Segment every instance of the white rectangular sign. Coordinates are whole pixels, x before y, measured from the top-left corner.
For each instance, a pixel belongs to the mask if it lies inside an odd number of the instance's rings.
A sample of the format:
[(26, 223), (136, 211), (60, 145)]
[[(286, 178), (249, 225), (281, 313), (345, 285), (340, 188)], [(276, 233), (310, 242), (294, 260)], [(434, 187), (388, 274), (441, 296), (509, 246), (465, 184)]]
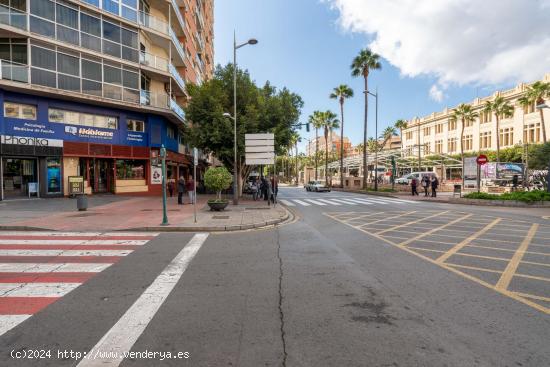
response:
[(248, 155), (248, 153), (257, 153), (274, 152), (273, 148), (270, 146), (271, 147), (263, 146), (247, 146), (245, 147), (245, 151)]
[(247, 159), (273, 159), (275, 158), (275, 154), (272, 152), (266, 152), (262, 153), (247, 153), (246, 156)]
[(40, 138), (30, 137), (25, 137), (6, 135), (1, 135), (1, 142), (4, 144), (23, 145), (28, 146), (51, 147), (63, 147), (63, 140), (55, 139)]
[(247, 165), (269, 165), (274, 164), (275, 157), (274, 140), (274, 133), (268, 133), (266, 134), (245, 134), (245, 156)]
[(263, 134), (245, 134), (245, 140), (274, 140), (274, 134), (272, 133), (267, 133)]
[(248, 159), (247, 157), (246, 161), (246, 165), (270, 165), (274, 164), (274, 160), (272, 159)]
[(246, 146), (272, 146), (270, 147), (274, 146), (274, 140), (246, 140), (245, 143)]

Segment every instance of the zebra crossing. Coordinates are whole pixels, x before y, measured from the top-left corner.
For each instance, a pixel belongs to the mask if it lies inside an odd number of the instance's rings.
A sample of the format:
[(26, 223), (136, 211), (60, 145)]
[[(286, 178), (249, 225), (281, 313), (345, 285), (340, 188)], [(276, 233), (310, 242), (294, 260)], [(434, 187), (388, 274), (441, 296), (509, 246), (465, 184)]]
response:
[(294, 207), (300, 206), (305, 207), (318, 206), (322, 207), (331, 206), (340, 206), (383, 205), (402, 205), (415, 204), (419, 203), (416, 201), (383, 197), (375, 197), (369, 196), (365, 198), (359, 197), (349, 197), (345, 197), (309, 198), (292, 198), (278, 199), (278, 201), (287, 206)]
[(45, 232), (0, 232), (0, 336), (65, 295), (154, 238), (156, 233), (117, 233)]

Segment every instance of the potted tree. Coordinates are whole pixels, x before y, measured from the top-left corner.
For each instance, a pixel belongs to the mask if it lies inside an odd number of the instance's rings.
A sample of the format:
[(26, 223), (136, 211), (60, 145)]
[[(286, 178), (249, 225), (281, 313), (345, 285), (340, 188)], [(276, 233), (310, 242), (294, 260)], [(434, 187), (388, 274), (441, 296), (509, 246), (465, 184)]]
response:
[(207, 201), (207, 203), (211, 210), (215, 211), (219, 211), (225, 209), (228, 204), (228, 200), (221, 198), (221, 191), (227, 189), (231, 185), (232, 181), (232, 176), (225, 167), (217, 167), (213, 168), (209, 168), (206, 172), (204, 177), (204, 181), (205, 185), (208, 189), (216, 192), (216, 199)]

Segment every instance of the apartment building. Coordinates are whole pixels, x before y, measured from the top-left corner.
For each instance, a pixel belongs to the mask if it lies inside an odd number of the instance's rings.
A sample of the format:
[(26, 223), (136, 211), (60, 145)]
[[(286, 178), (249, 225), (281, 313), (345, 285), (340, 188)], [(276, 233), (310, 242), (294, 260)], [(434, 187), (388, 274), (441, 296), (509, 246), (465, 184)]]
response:
[[(527, 144), (542, 143), (542, 133), (540, 113), (534, 103), (524, 108), (518, 104), (518, 99), (524, 96), (529, 85), (524, 83), (508, 90), (495, 92), (493, 95), (476, 99), (470, 104), (479, 115), (475, 122), (467, 124), (464, 129), (464, 152), (474, 152), (496, 150), (497, 133), (499, 136), (501, 149), (513, 146), (517, 144)], [(451, 155), (460, 154), (460, 121), (456, 122), (451, 121), (453, 109), (446, 109), (422, 118), (414, 118), (408, 122), (408, 128), (403, 130), (402, 140), (405, 151), (412, 155), (416, 155), (420, 146), (421, 155), (426, 156), (436, 154), (446, 154)], [(493, 114), (484, 112), (485, 103), (492, 100), (497, 96), (501, 96), (513, 106), (514, 110), (512, 117), (500, 119), (498, 133), (496, 129), (496, 118)], [(544, 118), (547, 134), (550, 134), (550, 108), (543, 108)], [(550, 82), (550, 74), (546, 74), (542, 81)], [(549, 105), (548, 100), (545, 105)]]
[(83, 176), (87, 193), (111, 192), (116, 193), (155, 193), (162, 189), (157, 167), (151, 166), (150, 157), (158, 154), (161, 145), (167, 148), (168, 179), (188, 174), (192, 160), (189, 149), (180, 132), (187, 122), (182, 107), (187, 102), (186, 83), (200, 83), (211, 76), (213, 71), (213, 0), (2, 0), (0, 6), (0, 102), (2, 109), (0, 120), (0, 193), (0, 200), (35, 193), (42, 197), (67, 195), (69, 176)]
[[(328, 136), (328, 152), (336, 152), (338, 155), (340, 151), (340, 135), (333, 133)], [(316, 139), (314, 138), (308, 142), (308, 144), (306, 147), (306, 152), (308, 156), (315, 155), (316, 147)], [(318, 144), (318, 151), (323, 153), (326, 149), (326, 145), (324, 136), (320, 136), (317, 138)], [(351, 143), (348, 137), (344, 136), (343, 140), (344, 152), (351, 148)]]

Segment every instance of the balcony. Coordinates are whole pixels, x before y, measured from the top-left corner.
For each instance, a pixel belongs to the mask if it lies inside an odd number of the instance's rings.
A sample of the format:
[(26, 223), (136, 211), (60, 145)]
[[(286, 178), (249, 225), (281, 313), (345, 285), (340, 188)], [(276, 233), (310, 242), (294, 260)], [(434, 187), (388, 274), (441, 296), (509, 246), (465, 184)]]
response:
[(175, 0), (170, 0), (170, 2), (174, 10), (174, 12), (177, 18), (179, 23), (182, 30), (185, 30), (186, 24), (180, 10), (178, 5), (177, 5)]
[(199, 8), (201, 8), (198, 6), (196, 7), (195, 8), (195, 19), (197, 24), (197, 28), (200, 30), (203, 30), (204, 28), (204, 22), (202, 13)]
[(185, 114), (183, 110), (176, 102), (176, 101), (170, 98), (170, 109), (183, 120), (185, 121)]
[(167, 59), (142, 51), (140, 53), (140, 64), (146, 66), (162, 71), (167, 72), (169, 71), (169, 63)]
[(139, 16), (139, 24), (144, 27), (166, 35), (168, 35), (170, 30), (169, 24), (147, 13), (140, 11)]
[(27, 65), (9, 61), (5, 60), (0, 60), (0, 80), (16, 81), (14, 82), (29, 83), (29, 66)]
[(17, 28), (23, 30), (27, 31), (27, 14), (24, 12), (17, 11), (13, 9), (9, 9), (9, 11), (5, 11), (0, 13), (0, 24), (6, 25)]
[(178, 71), (173, 64), (170, 63), (169, 66), (169, 70), (171, 74), (175, 80), (182, 91), (185, 91), (185, 82)]
[(185, 60), (185, 52), (181, 43), (178, 39), (175, 33), (172, 29), (173, 28), (169, 28), (169, 33), (176, 50), (178, 50), (177, 51), (181, 58), (181, 60)]

